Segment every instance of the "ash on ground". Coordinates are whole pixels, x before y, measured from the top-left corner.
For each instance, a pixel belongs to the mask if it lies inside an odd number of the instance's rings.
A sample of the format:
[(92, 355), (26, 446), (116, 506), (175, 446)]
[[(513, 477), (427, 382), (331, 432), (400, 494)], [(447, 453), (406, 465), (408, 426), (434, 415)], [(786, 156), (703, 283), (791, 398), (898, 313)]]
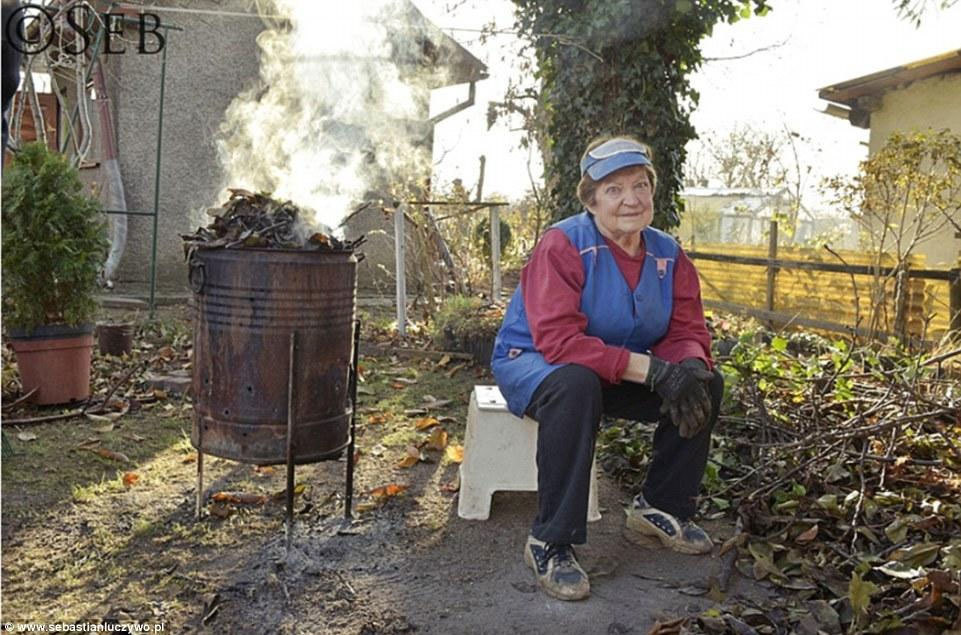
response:
[(363, 236), (352, 241), (339, 240), (330, 230), (319, 231), (304, 220), (302, 210), (290, 201), (279, 201), (264, 193), (255, 193), (242, 189), (231, 188), (229, 200), (220, 207), (209, 208), (206, 213), (214, 218), (207, 227), (200, 227), (193, 234), (181, 234), (187, 260), (194, 249), (236, 248), (287, 249), (333, 251), (353, 251), (365, 240)]

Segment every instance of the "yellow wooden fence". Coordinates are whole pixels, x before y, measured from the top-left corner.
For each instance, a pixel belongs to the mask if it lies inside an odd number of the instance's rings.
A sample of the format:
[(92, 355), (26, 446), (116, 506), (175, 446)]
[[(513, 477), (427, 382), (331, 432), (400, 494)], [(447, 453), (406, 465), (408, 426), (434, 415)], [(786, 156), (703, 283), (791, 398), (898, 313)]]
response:
[[(873, 307), (871, 293), (874, 283), (874, 276), (849, 273), (782, 268), (777, 272), (773, 289), (773, 308), (775, 312), (812, 321), (830, 322), (841, 325), (866, 327)], [(727, 244), (699, 244), (692, 254), (700, 276), (702, 296), (707, 304), (718, 303), (767, 310), (768, 267), (762, 264), (748, 264), (721, 262), (698, 258), (698, 253), (764, 259), (769, 257), (768, 247)], [(950, 322), (950, 281), (909, 278), (906, 308), (907, 332), (912, 336), (937, 341), (947, 332)], [(777, 247), (776, 259), (783, 260), (854, 265), (873, 265), (871, 257), (863, 252), (840, 250), (836, 252), (844, 262), (825, 250), (791, 247)], [(894, 282), (886, 283), (884, 299), (880, 308), (882, 315), (882, 328), (891, 333), (895, 332)], [(925, 269), (924, 255), (911, 257), (908, 264), (910, 269)], [(893, 266), (896, 262), (889, 258), (882, 266)]]

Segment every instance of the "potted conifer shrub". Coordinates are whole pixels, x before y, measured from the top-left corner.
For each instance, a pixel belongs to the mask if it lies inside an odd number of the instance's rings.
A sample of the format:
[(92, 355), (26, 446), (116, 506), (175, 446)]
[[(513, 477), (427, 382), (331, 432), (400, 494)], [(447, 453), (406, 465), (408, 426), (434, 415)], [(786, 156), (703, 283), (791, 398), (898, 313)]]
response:
[(94, 318), (97, 306), (94, 295), (97, 287), (97, 277), (106, 256), (108, 245), (100, 205), (95, 199), (85, 194), (78, 173), (63, 156), (48, 150), (42, 143), (24, 145), (4, 173), (2, 191), (2, 292), (3, 324), (7, 339), (16, 354), (24, 394), (36, 389), (30, 401), (37, 404), (55, 404), (88, 398)]

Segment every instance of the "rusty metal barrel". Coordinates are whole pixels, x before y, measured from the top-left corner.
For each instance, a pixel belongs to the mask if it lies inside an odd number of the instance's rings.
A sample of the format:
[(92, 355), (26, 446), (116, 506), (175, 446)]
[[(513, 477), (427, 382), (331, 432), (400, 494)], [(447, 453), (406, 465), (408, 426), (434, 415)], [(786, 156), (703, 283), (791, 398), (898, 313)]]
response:
[(352, 356), (356, 285), (356, 259), (351, 251), (255, 249), (198, 249), (191, 255), (189, 277), (193, 295), (194, 324), (192, 392), (195, 412), (191, 441), (200, 452), (261, 466), (287, 462), (288, 399), (291, 332), (296, 332), (296, 349), (293, 372), (293, 462), (301, 464), (339, 457), (348, 444), (351, 409), (348, 378)]

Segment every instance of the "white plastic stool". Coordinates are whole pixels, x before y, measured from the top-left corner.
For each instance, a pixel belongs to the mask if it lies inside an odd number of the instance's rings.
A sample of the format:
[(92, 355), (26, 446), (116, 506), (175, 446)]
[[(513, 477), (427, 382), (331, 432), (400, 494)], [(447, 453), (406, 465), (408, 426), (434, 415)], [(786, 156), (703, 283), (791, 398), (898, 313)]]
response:
[[(460, 480), (458, 515), (463, 519), (486, 520), (489, 516), (492, 496), (495, 491), (537, 491), (536, 455), (538, 423), (529, 417), (519, 419), (509, 412), (505, 400), (496, 386), (478, 386), (474, 387), (470, 400), (464, 446), (464, 458), (459, 470)], [(596, 462), (591, 468), (587, 521), (600, 520), (596, 492)]]

